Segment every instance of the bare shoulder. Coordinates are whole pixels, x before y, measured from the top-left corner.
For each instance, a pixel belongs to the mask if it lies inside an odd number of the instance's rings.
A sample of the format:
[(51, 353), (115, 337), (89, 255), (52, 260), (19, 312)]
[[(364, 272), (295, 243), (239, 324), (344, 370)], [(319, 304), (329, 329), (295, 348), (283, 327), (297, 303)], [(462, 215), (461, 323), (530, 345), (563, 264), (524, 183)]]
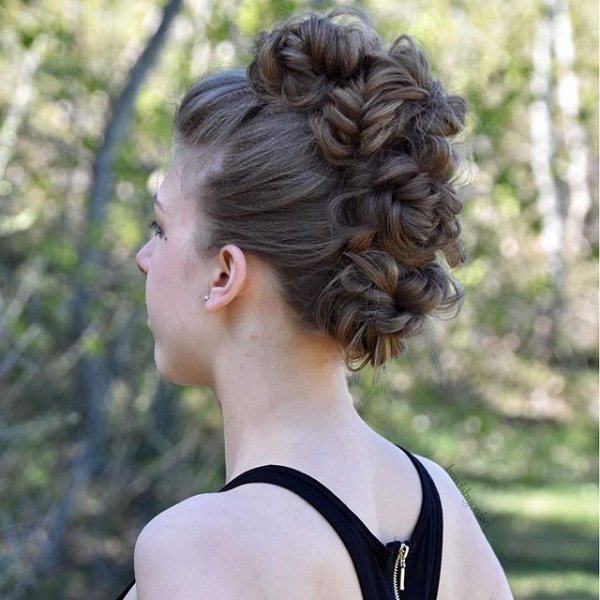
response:
[[(447, 598), (453, 598), (453, 589), (459, 588), (472, 590), (472, 598), (495, 600), (509, 600), (513, 599), (504, 571), (467, 500), (447, 470), (431, 459), (415, 454), (429, 472), (439, 492), (444, 514), (444, 534), (442, 568), (440, 580), (440, 599), (445, 598), (444, 585), (449, 590)], [(456, 565), (450, 563), (456, 556), (460, 557), (460, 564)]]
[(278, 598), (285, 578), (304, 566), (302, 557), (295, 557), (294, 569), (290, 569), (289, 549), (318, 542), (318, 536), (311, 536), (312, 530), (298, 526), (296, 519), (302, 519), (302, 510), (297, 517), (294, 510), (294, 497), (285, 497), (279, 488), (258, 484), (244, 486), (222, 493), (204, 494), (190, 498), (166, 510), (150, 521), (139, 535), (135, 548), (134, 559), (138, 600), (155, 600), (167, 598), (174, 600), (188, 600), (192, 597), (200, 600), (216, 598), (226, 600), (243, 597), (249, 599)]
[(242, 591), (237, 584), (241, 577), (232, 578), (230, 574), (234, 572), (241, 575), (239, 566), (234, 564), (243, 550), (244, 540), (243, 531), (237, 533), (237, 544), (233, 544), (236, 516), (225, 494), (203, 494), (186, 499), (162, 512), (150, 521), (141, 532), (136, 542), (134, 555), (137, 595), (138, 600), (156, 600), (167, 597), (176, 600), (190, 599), (193, 589), (195, 598), (228, 598), (241, 597)]

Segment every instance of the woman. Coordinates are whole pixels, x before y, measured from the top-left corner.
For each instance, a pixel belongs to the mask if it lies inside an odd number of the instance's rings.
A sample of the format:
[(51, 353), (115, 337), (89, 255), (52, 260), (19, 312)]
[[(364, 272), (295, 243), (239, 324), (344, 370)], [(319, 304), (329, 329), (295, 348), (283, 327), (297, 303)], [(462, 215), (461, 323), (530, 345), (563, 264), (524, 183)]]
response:
[(444, 257), (451, 267), (464, 260), (457, 215), (462, 207), (451, 182), (458, 166), (449, 139), (463, 130), (466, 106), (463, 98), (446, 94), (411, 38), (402, 36), (388, 49), (362, 14), (345, 8), (322, 17), (309, 13), (259, 37), (249, 69), (223, 71), (201, 79), (186, 95), (177, 111), (175, 156), (155, 199), (154, 237), (138, 252), (137, 264), (146, 277), (146, 299), (158, 370), (173, 383), (212, 387), (223, 414), (227, 484), (220, 492), (196, 495), (161, 513), (142, 530), (135, 547), (136, 584), (122, 595), (128, 600), (257, 599), (512, 599), (503, 570), (456, 485), (440, 465), (388, 442), (363, 422), (354, 408), (345, 376), (369, 363), (378, 368), (403, 350), (406, 338), (419, 333), (430, 316), (457, 312), (463, 291), (439, 260)]

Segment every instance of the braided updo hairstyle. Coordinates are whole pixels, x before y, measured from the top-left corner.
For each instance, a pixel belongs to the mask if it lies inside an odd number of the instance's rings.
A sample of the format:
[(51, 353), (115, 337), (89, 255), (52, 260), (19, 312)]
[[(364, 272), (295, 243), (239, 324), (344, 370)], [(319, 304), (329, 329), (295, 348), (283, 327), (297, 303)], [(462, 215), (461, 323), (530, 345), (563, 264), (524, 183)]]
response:
[(210, 148), (209, 155), (220, 156), (219, 166), (202, 183), (201, 211), (205, 215), (211, 241), (200, 251), (208, 256), (229, 242), (263, 259), (274, 273), (281, 292), (304, 332), (325, 332), (340, 343), (348, 369), (355, 372), (370, 363), (376, 368), (405, 349), (405, 339), (420, 332), (429, 316), (450, 316), (459, 310), (464, 290), (443, 265), (456, 266), (465, 259), (457, 216), (462, 206), (453, 185), (459, 160), (450, 140), (464, 129), (466, 104), (461, 96), (448, 95), (432, 75), (426, 57), (410, 36), (402, 35), (388, 48), (361, 12), (349, 8), (336, 10), (323, 17), (310, 12), (258, 37), (254, 57), (247, 70), (222, 70), (199, 80), (184, 97), (176, 115), (177, 142), (187, 148)]

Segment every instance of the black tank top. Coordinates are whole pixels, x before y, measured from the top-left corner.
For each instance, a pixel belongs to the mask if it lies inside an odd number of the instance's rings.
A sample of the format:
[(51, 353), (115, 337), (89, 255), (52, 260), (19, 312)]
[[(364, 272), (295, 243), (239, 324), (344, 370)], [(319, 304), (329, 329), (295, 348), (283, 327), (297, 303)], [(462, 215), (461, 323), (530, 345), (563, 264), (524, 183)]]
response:
[[(405, 452), (417, 469), (422, 486), (422, 505), (416, 524), (409, 540), (394, 540), (384, 544), (378, 540), (355, 513), (325, 486), (311, 476), (292, 468), (279, 465), (269, 465), (253, 468), (235, 477), (219, 491), (225, 491), (249, 483), (269, 483), (283, 487), (297, 494), (314, 507), (330, 524), (341, 538), (351, 557), (360, 583), (363, 600), (436, 600), (440, 574), (443, 533), (443, 519), (440, 498), (432, 478), (421, 462), (403, 447), (397, 446)], [(134, 584), (134, 580), (116, 600), (123, 600)]]

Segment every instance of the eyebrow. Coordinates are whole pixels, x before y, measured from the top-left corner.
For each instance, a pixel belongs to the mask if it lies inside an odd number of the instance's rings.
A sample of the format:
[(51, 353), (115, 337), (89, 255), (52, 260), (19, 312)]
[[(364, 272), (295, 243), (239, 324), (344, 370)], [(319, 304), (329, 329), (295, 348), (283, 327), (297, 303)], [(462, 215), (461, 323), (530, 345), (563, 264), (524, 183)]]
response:
[(158, 199), (156, 194), (154, 194), (153, 197), (154, 203), (161, 211), (166, 213), (166, 212), (163, 205), (162, 204)]

